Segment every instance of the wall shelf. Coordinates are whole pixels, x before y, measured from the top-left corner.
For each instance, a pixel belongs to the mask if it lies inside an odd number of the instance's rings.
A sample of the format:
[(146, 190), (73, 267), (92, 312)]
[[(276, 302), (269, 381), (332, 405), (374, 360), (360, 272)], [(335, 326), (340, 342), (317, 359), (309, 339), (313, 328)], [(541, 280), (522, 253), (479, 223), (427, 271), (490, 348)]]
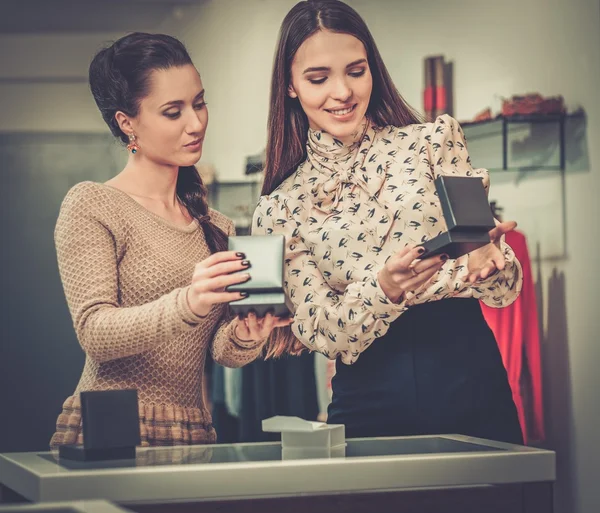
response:
[(260, 195), (261, 186), (261, 182), (255, 179), (250, 180), (214, 182), (207, 186), (209, 193), (209, 203), (212, 207), (225, 215), (234, 221), (238, 235), (244, 235), (249, 233), (251, 226), (253, 214)]
[[(566, 167), (566, 138), (567, 124), (570, 119), (584, 117), (585, 113), (581, 110), (568, 114), (537, 115), (501, 116), (488, 120), (473, 122), (465, 122), (461, 123), (466, 138), (469, 143), (480, 139), (501, 136), (502, 162), (500, 167), (489, 166), (488, 171), (505, 171), (510, 170), (521, 171), (554, 170), (564, 171)], [(555, 124), (558, 130), (557, 137), (559, 152), (558, 164), (552, 165), (509, 166), (508, 157), (509, 130), (512, 125), (551, 125)]]
[(496, 174), (491, 179), (492, 185), (490, 197), (504, 207), (506, 218), (518, 220), (520, 227), (527, 234), (530, 244), (541, 248), (540, 260), (560, 260), (567, 257), (566, 191), (566, 173), (589, 168), (585, 140), (586, 122), (584, 110), (567, 114), (545, 115), (500, 116), (486, 121), (461, 123), (468, 146), (469, 154), (475, 167), (482, 167)]

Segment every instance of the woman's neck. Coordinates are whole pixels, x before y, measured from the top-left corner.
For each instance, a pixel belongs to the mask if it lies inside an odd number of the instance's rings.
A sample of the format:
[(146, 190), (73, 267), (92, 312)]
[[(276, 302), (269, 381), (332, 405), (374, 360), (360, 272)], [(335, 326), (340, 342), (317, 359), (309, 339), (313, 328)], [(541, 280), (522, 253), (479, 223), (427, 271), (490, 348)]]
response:
[(119, 187), (129, 194), (161, 202), (165, 205), (175, 207), (178, 203), (176, 189), (179, 167), (175, 166), (160, 165), (147, 159), (142, 156), (136, 156), (130, 155), (128, 163), (122, 171), (110, 182), (114, 181)]
[(334, 139), (342, 143), (346, 147), (350, 147), (360, 141), (365, 132), (369, 122), (368, 118), (365, 116), (353, 131), (353, 132), (344, 136), (340, 136), (332, 134), (316, 126), (311, 123), (309, 126), (312, 133), (320, 133), (326, 139)]

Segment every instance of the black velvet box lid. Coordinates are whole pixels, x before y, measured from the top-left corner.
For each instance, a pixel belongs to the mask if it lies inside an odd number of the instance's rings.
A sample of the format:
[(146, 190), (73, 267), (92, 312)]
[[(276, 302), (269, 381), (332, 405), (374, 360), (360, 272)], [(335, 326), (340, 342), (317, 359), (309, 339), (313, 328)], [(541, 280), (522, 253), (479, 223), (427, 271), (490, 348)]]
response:
[(489, 231), (495, 227), (494, 220), (482, 179), (478, 177), (446, 176), (439, 176), (434, 180), (448, 231), (440, 234), (422, 244), (426, 251), (422, 258), (444, 253), (454, 259), (490, 243)]

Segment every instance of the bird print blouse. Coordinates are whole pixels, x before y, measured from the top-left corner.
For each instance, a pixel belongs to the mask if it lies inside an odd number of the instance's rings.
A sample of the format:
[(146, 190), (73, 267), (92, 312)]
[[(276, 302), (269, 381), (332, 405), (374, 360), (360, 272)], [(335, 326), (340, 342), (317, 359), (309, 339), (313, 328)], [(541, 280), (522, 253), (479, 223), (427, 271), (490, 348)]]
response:
[(468, 255), (446, 261), (437, 274), (419, 288), (406, 293), (398, 304), (389, 300), (379, 285), (377, 274), (390, 256), (410, 244), (417, 245), (445, 231), (446, 227), (433, 180), (439, 175), (480, 176), (489, 192), (489, 176), (486, 170), (472, 168), (462, 129), (456, 120), (445, 114), (432, 123), (416, 124), (400, 128), (392, 126), (377, 127), (366, 119), (346, 144), (323, 131), (308, 130), (307, 159), (270, 195), (261, 197), (254, 215), (252, 234), (284, 234), (286, 241), (284, 286), (295, 308), (292, 331), (309, 349), (318, 351), (333, 359), (339, 356), (344, 363), (352, 364), (373, 341), (386, 333), (390, 324), (413, 305), (450, 298), (478, 298), (491, 307), (501, 307), (511, 304), (519, 294), (522, 282), (521, 267), (511, 248), (502, 239), (501, 248), (506, 260), (506, 268), (474, 284), (464, 283), (468, 273)]

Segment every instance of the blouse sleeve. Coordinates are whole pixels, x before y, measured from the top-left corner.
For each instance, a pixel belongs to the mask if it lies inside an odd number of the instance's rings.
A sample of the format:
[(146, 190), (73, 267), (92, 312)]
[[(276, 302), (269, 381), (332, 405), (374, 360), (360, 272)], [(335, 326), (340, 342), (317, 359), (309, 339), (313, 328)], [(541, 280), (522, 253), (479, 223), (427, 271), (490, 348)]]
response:
[[(490, 180), (488, 171), (484, 169), (473, 169), (467, 149), (466, 142), (462, 129), (457, 121), (448, 115), (444, 115), (437, 118), (434, 124), (429, 143), (429, 160), (435, 175), (481, 176), (485, 189), (489, 193)], [(506, 264), (504, 269), (493, 274), (484, 280), (479, 281), (470, 286), (472, 290), (472, 296), (479, 299), (485, 304), (491, 307), (504, 307), (513, 303), (521, 291), (523, 278), (521, 266), (512, 249), (505, 241), (503, 236), (500, 243)], [(456, 268), (467, 269), (469, 254), (453, 261)]]
[(254, 214), (252, 234), (284, 234), (286, 241), (285, 280), (284, 286), (295, 308), (294, 321), (291, 327), (295, 336), (311, 350), (317, 350), (333, 360), (339, 355), (344, 364), (352, 364), (373, 341), (386, 333), (391, 322), (407, 309), (406, 301), (395, 304), (390, 301), (382, 290), (375, 273), (366, 280), (350, 283), (342, 294), (330, 287), (319, 270), (312, 254), (300, 237), (296, 229), (299, 225), (275, 196), (262, 197)]

